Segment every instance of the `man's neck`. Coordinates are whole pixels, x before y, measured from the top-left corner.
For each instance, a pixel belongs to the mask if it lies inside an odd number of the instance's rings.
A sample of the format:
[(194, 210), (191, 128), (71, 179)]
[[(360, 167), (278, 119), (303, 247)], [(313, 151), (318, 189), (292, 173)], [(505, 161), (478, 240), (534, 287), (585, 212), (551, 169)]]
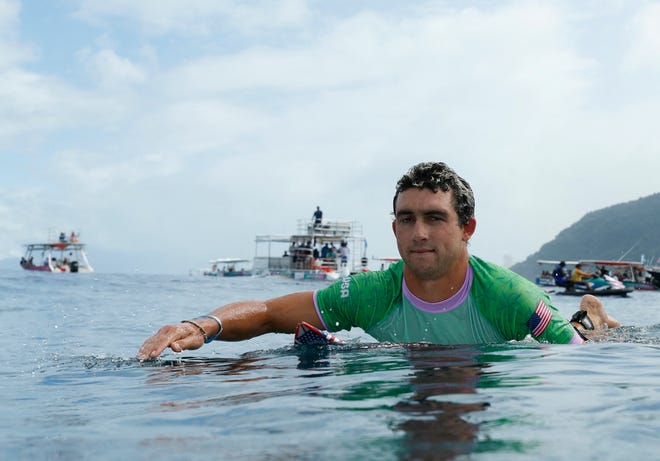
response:
[(410, 271), (408, 267), (404, 265), (404, 276), (407, 287), (415, 296), (426, 302), (439, 302), (447, 300), (459, 291), (463, 285), (466, 279), (469, 262), (468, 255), (457, 262), (448, 274), (432, 279), (423, 279), (418, 277)]

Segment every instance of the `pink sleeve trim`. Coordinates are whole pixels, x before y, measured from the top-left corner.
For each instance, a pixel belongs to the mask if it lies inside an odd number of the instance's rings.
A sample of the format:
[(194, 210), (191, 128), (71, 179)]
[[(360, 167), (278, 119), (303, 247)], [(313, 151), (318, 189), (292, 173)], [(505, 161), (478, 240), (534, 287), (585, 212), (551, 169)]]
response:
[(574, 334), (569, 344), (582, 344), (585, 342), (575, 330), (574, 333)]
[(325, 330), (329, 330), (320, 311), (318, 304), (317, 296), (318, 290), (313, 291), (313, 300), (317, 315), (319, 318)]

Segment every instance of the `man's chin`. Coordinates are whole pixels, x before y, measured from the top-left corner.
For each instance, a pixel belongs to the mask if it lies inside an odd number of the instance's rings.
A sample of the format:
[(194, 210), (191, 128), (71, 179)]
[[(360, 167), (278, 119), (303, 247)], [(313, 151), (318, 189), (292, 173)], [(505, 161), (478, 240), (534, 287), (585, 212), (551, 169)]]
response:
[(442, 276), (442, 272), (435, 266), (424, 265), (418, 264), (409, 264), (408, 268), (411, 274), (417, 278), (423, 280), (433, 280), (438, 278)]

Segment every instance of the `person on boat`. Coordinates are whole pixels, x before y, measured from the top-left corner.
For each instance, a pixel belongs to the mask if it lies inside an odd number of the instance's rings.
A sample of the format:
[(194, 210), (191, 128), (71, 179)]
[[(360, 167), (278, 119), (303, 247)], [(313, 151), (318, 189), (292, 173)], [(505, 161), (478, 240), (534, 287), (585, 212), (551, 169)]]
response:
[(582, 270), (582, 263), (577, 263), (571, 274), (571, 280), (576, 287), (591, 289), (593, 285), (588, 281), (593, 278), (594, 278), (594, 274)]
[(319, 206), (317, 206), (315, 211), (312, 216), (314, 227), (317, 228), (321, 226), (322, 222), (323, 213)]
[(77, 243), (78, 241), (78, 237), (73, 230), (70, 235), (69, 240), (72, 243)]
[(327, 258), (330, 251), (330, 247), (329, 247), (327, 242), (326, 242), (321, 249), (321, 258)]
[(338, 252), (341, 259), (341, 264), (344, 268), (348, 263), (348, 258), (350, 253), (350, 249), (349, 249), (346, 241), (342, 241), (339, 248)]
[(566, 264), (565, 261), (560, 261), (558, 265), (554, 269), (552, 274), (555, 284), (555, 285), (570, 288), (572, 285), (568, 274), (565, 269)]
[(59, 235), (59, 242), (64, 243), (68, 242), (67, 241), (67, 238), (65, 233), (63, 232), (62, 231)]
[(394, 197), (392, 230), (402, 259), (383, 271), (362, 272), (348, 276), (325, 288), (290, 294), (263, 301), (239, 301), (218, 308), (207, 315), (164, 326), (154, 335), (144, 341), (136, 356), (140, 360), (156, 358), (168, 347), (177, 352), (194, 349), (215, 340), (234, 341), (247, 339), (266, 333), (293, 333), (302, 320), (318, 328), (334, 332), (359, 327), (377, 340), (396, 343), (473, 344), (499, 343), (531, 337), (542, 342), (581, 344), (584, 340), (573, 326), (552, 305), (548, 294), (521, 276), (468, 253), (468, 244), (476, 229), (474, 195), (469, 184), (442, 161), (414, 165), (397, 183)]

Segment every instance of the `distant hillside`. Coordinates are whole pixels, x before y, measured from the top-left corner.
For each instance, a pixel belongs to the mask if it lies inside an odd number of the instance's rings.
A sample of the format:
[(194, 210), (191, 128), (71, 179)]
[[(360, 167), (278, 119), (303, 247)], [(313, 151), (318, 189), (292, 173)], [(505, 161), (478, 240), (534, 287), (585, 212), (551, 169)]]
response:
[(639, 261), (642, 254), (646, 256), (647, 261), (656, 261), (660, 254), (660, 192), (637, 200), (619, 204), (588, 213), (576, 223), (559, 233), (555, 239), (542, 246), (539, 251), (531, 255), (524, 261), (513, 265), (510, 269), (533, 281), (540, 271), (536, 261), (540, 259), (561, 260), (597, 259), (610, 260), (626, 260)]

